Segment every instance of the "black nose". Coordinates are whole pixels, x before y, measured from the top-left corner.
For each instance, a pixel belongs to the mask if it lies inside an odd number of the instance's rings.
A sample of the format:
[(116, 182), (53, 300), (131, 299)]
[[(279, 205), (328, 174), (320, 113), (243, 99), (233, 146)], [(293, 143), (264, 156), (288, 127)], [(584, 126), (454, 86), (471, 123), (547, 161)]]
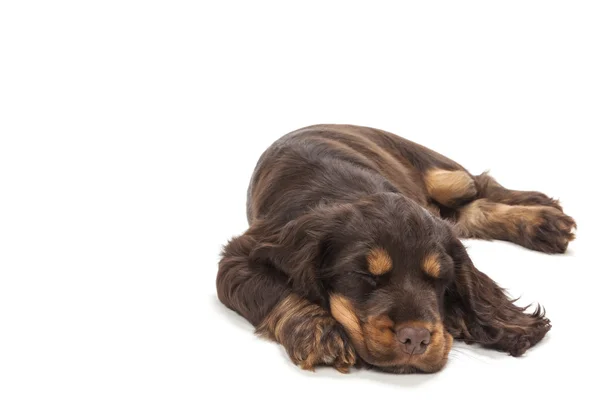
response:
[(402, 344), (403, 351), (409, 354), (420, 354), (424, 353), (430, 341), (431, 336), (429, 331), (423, 328), (405, 327), (398, 331), (397, 335), (399, 340)]

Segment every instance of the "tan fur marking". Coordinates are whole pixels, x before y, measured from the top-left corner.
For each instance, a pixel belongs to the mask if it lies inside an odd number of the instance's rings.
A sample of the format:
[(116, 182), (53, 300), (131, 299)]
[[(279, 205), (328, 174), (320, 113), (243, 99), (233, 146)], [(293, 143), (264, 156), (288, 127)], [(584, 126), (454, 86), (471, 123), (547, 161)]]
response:
[(387, 315), (380, 315), (382, 316), (369, 317), (363, 327), (366, 342), (369, 349), (374, 355), (387, 355), (394, 351), (398, 342), (395, 332), (393, 331), (394, 323)]
[(335, 294), (330, 296), (330, 304), (332, 316), (343, 326), (348, 330), (350, 334), (354, 337), (355, 335), (362, 340), (362, 333), (360, 323), (358, 318), (354, 311), (353, 307), (348, 299), (340, 295)]
[(452, 206), (457, 200), (473, 198), (477, 193), (474, 180), (465, 171), (452, 171), (437, 169), (433, 169), (426, 172), (424, 178), (427, 191), (429, 196), (441, 204), (448, 206)]
[(485, 199), (481, 199), (473, 202), (468, 205), (461, 210), (460, 224), (476, 235), (481, 235), (487, 238), (509, 239), (512, 236), (518, 234), (520, 225), (526, 224), (528, 228), (533, 228), (539, 225), (542, 221), (540, 210), (547, 207), (539, 206), (514, 206), (491, 202)]
[(439, 258), (437, 254), (431, 254), (427, 255), (423, 261), (422, 266), (423, 271), (428, 275), (435, 278), (439, 277), (441, 268), (440, 265)]
[(350, 336), (354, 345), (359, 353), (364, 354), (366, 353), (364, 337), (360, 321), (349, 299), (337, 294), (330, 295), (330, 307), (333, 318), (339, 322)]
[(392, 267), (392, 261), (390, 256), (384, 249), (380, 248), (375, 248), (368, 253), (367, 259), (369, 272), (375, 275), (380, 275), (384, 274), (389, 271)]

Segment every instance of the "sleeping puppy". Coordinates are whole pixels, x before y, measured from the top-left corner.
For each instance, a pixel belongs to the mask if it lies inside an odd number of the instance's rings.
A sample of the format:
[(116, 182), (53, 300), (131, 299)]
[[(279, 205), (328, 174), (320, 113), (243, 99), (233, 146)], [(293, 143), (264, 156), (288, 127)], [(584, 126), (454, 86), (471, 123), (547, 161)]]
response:
[(247, 210), (249, 228), (243, 235), (233, 238), (223, 249), (217, 277), (217, 290), (220, 301), (255, 325), (258, 334), (283, 344), (292, 361), (306, 370), (328, 364), (345, 373), (354, 365), (364, 365), (395, 373), (436, 372), (445, 365), (454, 339), (477, 344), (519, 356), (542, 339), (551, 327), (539, 307), (530, 313), (515, 304), (493, 280), (475, 268), (459, 238), (503, 239), (545, 253), (563, 253), (574, 236), (575, 220), (564, 214), (558, 202), (539, 192), (507, 190), (487, 174), (473, 176), (459, 164), (427, 148), (387, 132), (364, 127), (344, 125), (317, 125), (298, 130), (279, 139), (260, 157), (248, 189)]

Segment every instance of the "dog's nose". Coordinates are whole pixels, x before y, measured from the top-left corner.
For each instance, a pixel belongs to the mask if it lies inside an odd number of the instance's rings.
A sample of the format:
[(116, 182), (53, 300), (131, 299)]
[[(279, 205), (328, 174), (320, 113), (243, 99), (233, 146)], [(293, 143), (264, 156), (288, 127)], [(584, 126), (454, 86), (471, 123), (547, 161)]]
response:
[(399, 340), (402, 344), (403, 351), (409, 354), (421, 354), (425, 352), (430, 341), (431, 336), (429, 331), (423, 328), (409, 327), (405, 327), (398, 331), (397, 335)]

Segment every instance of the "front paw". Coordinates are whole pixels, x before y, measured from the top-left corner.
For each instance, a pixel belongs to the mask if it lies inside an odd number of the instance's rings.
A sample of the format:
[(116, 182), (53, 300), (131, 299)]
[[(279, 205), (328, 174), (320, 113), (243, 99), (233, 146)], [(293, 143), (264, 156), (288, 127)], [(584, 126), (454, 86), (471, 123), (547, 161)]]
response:
[(262, 336), (274, 340), (283, 345), (292, 361), (303, 369), (312, 370), (319, 365), (329, 365), (335, 367), (338, 371), (346, 373), (357, 361), (356, 353), (342, 326), (326, 311), (320, 307), (294, 294), (286, 298), (278, 304), (257, 328), (257, 333)]
[(570, 241), (574, 240), (575, 236), (573, 231), (576, 227), (576, 223), (572, 218), (555, 208), (549, 207), (535, 207), (535, 215), (531, 224), (526, 227), (525, 231), (526, 239), (525, 237), (526, 246), (535, 250), (550, 253), (564, 253), (566, 250)]
[(342, 373), (347, 373), (352, 366), (356, 364), (356, 353), (341, 326), (334, 320), (330, 318), (324, 318), (321, 320), (312, 321), (309, 325), (292, 333), (285, 341), (284, 345), (292, 361), (303, 369), (314, 371), (315, 366), (322, 365), (328, 365), (332, 366)]

